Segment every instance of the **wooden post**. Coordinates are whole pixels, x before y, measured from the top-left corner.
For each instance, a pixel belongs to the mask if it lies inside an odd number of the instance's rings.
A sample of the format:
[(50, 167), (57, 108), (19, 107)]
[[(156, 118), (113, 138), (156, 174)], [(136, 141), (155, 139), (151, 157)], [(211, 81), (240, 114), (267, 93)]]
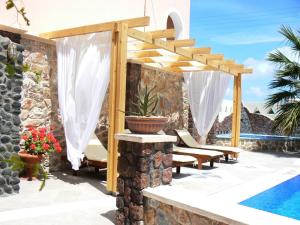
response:
[(124, 110), (125, 112), (126, 88), (126, 81), (127, 51), (127, 37), (128, 23), (117, 23), (116, 28), (113, 33), (112, 44), (112, 54), (111, 56), (112, 62), (110, 86), (109, 99), (109, 124), (108, 147), (108, 155), (109, 163), (108, 161), (107, 182), (107, 190), (110, 192), (116, 192), (116, 180), (118, 175), (117, 171), (118, 149), (118, 141), (114, 137), (115, 133), (118, 133), (124, 131), (125, 117)]
[(239, 72), (238, 76), (235, 76), (234, 79), (233, 99), (233, 105), (232, 124), (232, 131), (231, 146), (236, 147), (238, 147), (240, 138), (240, 134), (241, 114), (241, 108), (242, 104), (241, 99), (241, 75)]

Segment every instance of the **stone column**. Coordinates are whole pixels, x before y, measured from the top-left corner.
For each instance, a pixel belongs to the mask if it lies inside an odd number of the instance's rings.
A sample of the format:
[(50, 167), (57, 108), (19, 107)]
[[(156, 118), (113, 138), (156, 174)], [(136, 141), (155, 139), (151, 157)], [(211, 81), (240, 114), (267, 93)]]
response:
[(172, 177), (172, 158), (173, 142), (176, 142), (176, 137), (168, 135), (152, 135), (130, 134), (116, 134), (116, 139), (120, 140), (119, 145), (118, 171), (119, 175), (117, 182), (117, 200), (116, 225), (131, 225), (144, 224), (144, 216), (143, 195), (142, 190), (148, 187), (157, 187), (157, 186), (170, 184)]
[[(22, 74), (22, 70), (23, 54), (22, 56), (23, 47), (18, 44), (14, 44), (7, 38), (0, 36), (0, 161), (0, 196), (16, 193), (20, 190), (19, 183), (20, 182), (18, 172), (12, 170), (8, 163), (1, 161), (5, 159), (9, 159), (12, 155), (17, 153), (20, 149), (19, 142), (20, 144), (20, 126), (21, 122), (19, 116), (21, 111), (20, 109), (21, 105), (20, 101), (21, 97), (21, 89), (23, 77)], [(15, 55), (9, 57), (16, 57), (9, 62), (8, 59), (10, 48), (15, 48)], [(13, 66), (14, 70), (14, 74), (8, 74), (7, 69), (8, 65)]]

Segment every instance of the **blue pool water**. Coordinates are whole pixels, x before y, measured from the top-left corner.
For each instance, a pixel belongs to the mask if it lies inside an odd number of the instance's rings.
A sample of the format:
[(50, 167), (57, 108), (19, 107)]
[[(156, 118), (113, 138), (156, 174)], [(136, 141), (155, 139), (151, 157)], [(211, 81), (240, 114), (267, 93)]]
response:
[[(273, 135), (255, 134), (245, 133), (241, 133), (240, 136), (241, 139), (246, 139), (263, 140), (300, 140), (300, 137), (281, 136), (277, 135)], [(218, 137), (216, 138), (231, 138), (231, 134), (220, 134), (216, 136)]]
[(290, 179), (254, 196), (239, 203), (239, 204), (253, 208), (284, 216), (298, 220), (300, 220), (300, 174)]

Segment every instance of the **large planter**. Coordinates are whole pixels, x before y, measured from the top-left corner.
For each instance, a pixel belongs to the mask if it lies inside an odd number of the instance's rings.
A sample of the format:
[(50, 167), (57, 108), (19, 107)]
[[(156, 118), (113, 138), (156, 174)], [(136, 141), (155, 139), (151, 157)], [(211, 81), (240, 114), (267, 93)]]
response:
[(132, 116), (127, 116), (125, 117), (129, 130), (134, 133), (149, 134), (154, 134), (162, 130), (165, 126), (168, 120), (168, 118), (166, 117), (150, 117)]
[(23, 150), (21, 150), (18, 154), (24, 163), (24, 177), (28, 178), (29, 182), (30, 181), (35, 177), (34, 172), (34, 168), (36, 164), (40, 164), (43, 158), (43, 155), (34, 155), (30, 154)]

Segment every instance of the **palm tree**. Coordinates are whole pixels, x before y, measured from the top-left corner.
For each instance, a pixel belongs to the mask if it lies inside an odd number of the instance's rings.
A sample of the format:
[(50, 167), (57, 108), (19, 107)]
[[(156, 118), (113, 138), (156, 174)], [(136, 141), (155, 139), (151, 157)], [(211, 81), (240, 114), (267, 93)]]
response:
[(291, 135), (296, 129), (300, 121), (300, 65), (299, 61), (300, 57), (300, 30), (294, 32), (290, 27), (286, 26), (282, 26), (279, 32), (285, 37), (286, 41), (292, 52), (298, 60), (294, 61), (288, 58), (285, 54), (278, 50), (269, 54), (267, 60), (272, 62), (276, 64), (278, 68), (275, 73), (275, 75), (269, 86), (272, 89), (276, 89), (276, 93), (272, 94), (267, 98), (266, 107), (271, 107), (275, 105), (279, 106), (277, 115), (274, 121), (274, 129), (279, 128), (286, 134)]

